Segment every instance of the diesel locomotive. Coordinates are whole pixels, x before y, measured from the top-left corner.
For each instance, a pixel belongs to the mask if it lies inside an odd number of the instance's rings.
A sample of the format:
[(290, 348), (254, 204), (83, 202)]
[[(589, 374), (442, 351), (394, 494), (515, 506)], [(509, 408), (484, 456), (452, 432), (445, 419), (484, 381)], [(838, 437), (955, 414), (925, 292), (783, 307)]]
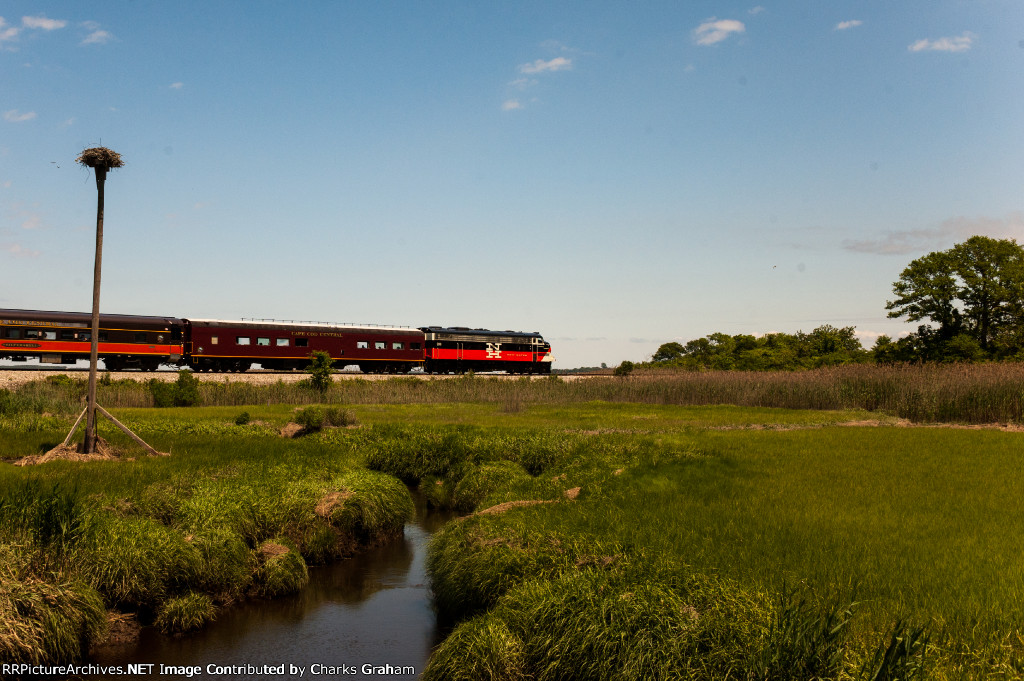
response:
[[(550, 346), (539, 333), (434, 326), (415, 328), (256, 320), (233, 321), (152, 316), (101, 314), (97, 351), (107, 370), (117, 371), (129, 368), (153, 371), (163, 364), (187, 367), (199, 372), (244, 372), (256, 364), (271, 370), (305, 369), (313, 352), (320, 351), (329, 354), (338, 367), (355, 365), (364, 373), (404, 374), (417, 369), (427, 373), (454, 373), (503, 371), (512, 374), (549, 374), (552, 360)], [(41, 363), (68, 364), (89, 358), (91, 349), (91, 314), (83, 313), (0, 309), (0, 358), (21, 362), (36, 357)]]

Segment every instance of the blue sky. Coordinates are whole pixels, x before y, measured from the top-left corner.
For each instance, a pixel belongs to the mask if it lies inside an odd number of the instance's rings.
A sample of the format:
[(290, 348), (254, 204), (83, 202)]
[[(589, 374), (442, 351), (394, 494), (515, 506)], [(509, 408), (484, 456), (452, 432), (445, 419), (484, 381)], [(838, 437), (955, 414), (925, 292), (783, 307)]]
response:
[(106, 181), (103, 311), (220, 319), (258, 317), (420, 326), (437, 324), (539, 331), (553, 343), (557, 368), (645, 359), (663, 342), (727, 333), (811, 330), (818, 325), (855, 326), (868, 347), (879, 333), (895, 335), (912, 327), (884, 315), (892, 284), (911, 259), (979, 234), (1023, 240), (1024, 228), (1024, 9), (1018, 0), (740, 3), (730, 2), (381, 2), (262, 2), (94, 3), (5, 1), (0, 7), (0, 261), (0, 307), (86, 311), (90, 308), (96, 192), (91, 174), (73, 162), (82, 149), (103, 144), (121, 153), (127, 162)]

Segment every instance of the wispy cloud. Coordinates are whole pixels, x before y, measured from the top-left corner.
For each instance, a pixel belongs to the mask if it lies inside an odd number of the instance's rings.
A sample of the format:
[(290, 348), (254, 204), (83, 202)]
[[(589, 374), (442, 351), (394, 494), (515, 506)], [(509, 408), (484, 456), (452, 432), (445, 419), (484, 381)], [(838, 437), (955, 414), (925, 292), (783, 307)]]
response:
[(92, 21), (86, 21), (81, 25), (87, 30), (91, 32), (81, 41), (80, 45), (93, 45), (104, 44), (114, 39), (114, 35), (105, 30), (101, 29), (99, 23)]
[(891, 231), (876, 239), (854, 240), (844, 240), (843, 249), (856, 252), (884, 255), (902, 255), (946, 248), (955, 242), (976, 235), (981, 235), (997, 238), (1018, 238), (1024, 231), (1024, 213), (1016, 212), (1008, 215), (1004, 218), (990, 218), (986, 217), (970, 218), (960, 216), (948, 219), (935, 227), (912, 230)]
[(183, 82), (175, 82), (170, 85), (169, 88), (179, 90), (183, 88), (184, 84)]
[[(525, 108), (527, 102), (534, 102), (538, 101), (536, 97), (527, 97), (525, 101), (520, 94), (538, 85), (542, 79), (548, 74), (561, 71), (568, 71), (574, 69), (574, 57), (568, 56), (559, 56), (549, 59), (539, 59), (517, 66), (517, 72), (521, 75), (510, 82), (506, 86), (515, 92), (508, 92), (501, 106), (502, 111), (513, 111)], [(580, 50), (569, 47), (557, 41), (551, 40), (543, 42), (542, 46), (546, 50), (577, 55), (583, 54)]]
[(16, 257), (25, 258), (34, 258), (39, 256), (42, 253), (39, 251), (28, 249), (17, 243), (5, 243), (0, 246), (0, 251)]
[(840, 31), (846, 30), (857, 27), (863, 25), (863, 21), (854, 19), (854, 20), (841, 21), (835, 26), (835, 30)]
[(0, 47), (5, 42), (11, 41), (16, 39), (20, 31), (20, 28), (11, 26), (5, 21), (3, 17), (0, 17)]
[(765, 12), (767, 9), (762, 6), (758, 5), (748, 10), (748, 14), (752, 15), (756, 15)]
[(951, 37), (944, 37), (933, 40), (924, 39), (919, 40), (908, 46), (908, 50), (912, 52), (932, 51), (947, 52), (961, 52), (969, 50), (972, 46), (975, 35), (969, 32), (964, 32), (961, 36)]
[(34, 119), (37, 115), (35, 111), (25, 112), (15, 109), (4, 112), (3, 117), (5, 121), (17, 123), (28, 121)]
[(558, 57), (548, 60), (538, 59), (533, 62), (521, 65), (518, 72), (525, 74), (534, 74), (557, 71), (568, 70), (572, 69), (572, 59), (564, 57)]
[(22, 211), (20, 215), (22, 221), (20, 225), (21, 228), (27, 230), (34, 230), (42, 227), (42, 216), (38, 213), (27, 211)]
[(27, 28), (50, 31), (63, 28), (67, 25), (67, 20), (62, 20), (50, 19), (44, 16), (31, 17), (25, 15), (22, 19), (23, 26)]
[(737, 20), (728, 19), (720, 20), (712, 17), (696, 28), (693, 33), (695, 42), (699, 45), (712, 45), (723, 41), (735, 34), (739, 34), (745, 32), (746, 28), (744, 24)]

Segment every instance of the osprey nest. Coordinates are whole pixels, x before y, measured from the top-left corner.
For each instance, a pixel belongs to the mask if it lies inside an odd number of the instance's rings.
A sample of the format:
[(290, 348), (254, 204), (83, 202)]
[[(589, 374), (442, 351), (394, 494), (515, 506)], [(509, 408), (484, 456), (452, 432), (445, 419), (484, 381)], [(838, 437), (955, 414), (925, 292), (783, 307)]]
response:
[(124, 165), (120, 154), (110, 149), (103, 147), (85, 149), (76, 160), (81, 165), (93, 168), (101, 167), (106, 168), (118, 168)]

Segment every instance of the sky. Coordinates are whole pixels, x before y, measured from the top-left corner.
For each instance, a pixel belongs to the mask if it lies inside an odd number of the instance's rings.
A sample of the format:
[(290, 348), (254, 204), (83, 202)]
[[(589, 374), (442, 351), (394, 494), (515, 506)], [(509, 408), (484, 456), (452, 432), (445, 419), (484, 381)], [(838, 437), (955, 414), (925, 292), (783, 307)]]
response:
[(109, 146), (126, 160), (105, 182), (102, 311), (220, 319), (265, 318), (418, 326), (450, 325), (540, 332), (552, 343), (556, 369), (645, 360), (662, 344), (715, 333), (750, 334), (853, 325), (866, 348), (882, 333), (895, 337), (915, 327), (885, 315), (893, 284), (911, 260), (978, 234), (1024, 241), (1024, 9), (1020, 0), (885, 0), (813, 2), (260, 2), (2, 2), (0, 17), (0, 308), (90, 311), (96, 210), (96, 182), (74, 159), (86, 147)]

